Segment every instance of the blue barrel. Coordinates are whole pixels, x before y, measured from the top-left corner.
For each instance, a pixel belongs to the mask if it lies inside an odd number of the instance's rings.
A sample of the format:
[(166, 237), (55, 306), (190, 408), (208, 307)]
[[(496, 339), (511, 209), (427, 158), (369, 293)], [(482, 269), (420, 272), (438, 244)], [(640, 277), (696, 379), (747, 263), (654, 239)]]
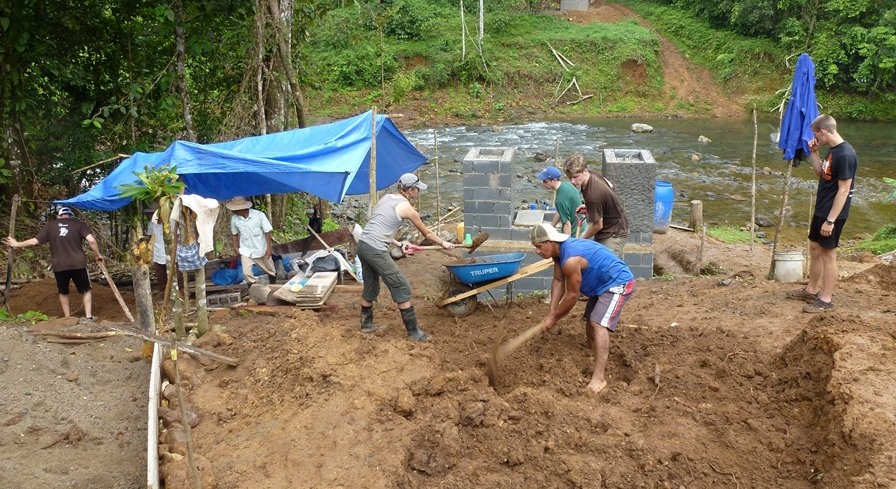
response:
[(653, 232), (662, 234), (667, 232), (671, 221), (674, 199), (674, 190), (671, 183), (667, 181), (657, 180), (655, 186), (655, 196), (654, 225)]

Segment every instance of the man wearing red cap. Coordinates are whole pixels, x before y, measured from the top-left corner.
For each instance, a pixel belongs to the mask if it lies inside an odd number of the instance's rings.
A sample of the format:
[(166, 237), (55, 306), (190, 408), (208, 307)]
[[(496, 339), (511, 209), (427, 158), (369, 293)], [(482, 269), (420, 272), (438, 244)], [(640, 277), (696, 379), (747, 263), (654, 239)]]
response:
[(73, 282), (82, 298), (86, 321), (93, 322), (91, 285), (87, 268), (87, 260), (81, 244), (82, 240), (86, 240), (95, 255), (97, 262), (103, 262), (104, 258), (99, 251), (97, 243), (86, 223), (73, 217), (72, 211), (67, 207), (60, 207), (57, 212), (58, 219), (48, 222), (35, 238), (20, 242), (11, 237), (7, 237), (6, 242), (12, 249), (49, 243), (52, 260), (52, 267), (56, 281), (60, 302), (64, 317), (70, 317), (69, 282)]

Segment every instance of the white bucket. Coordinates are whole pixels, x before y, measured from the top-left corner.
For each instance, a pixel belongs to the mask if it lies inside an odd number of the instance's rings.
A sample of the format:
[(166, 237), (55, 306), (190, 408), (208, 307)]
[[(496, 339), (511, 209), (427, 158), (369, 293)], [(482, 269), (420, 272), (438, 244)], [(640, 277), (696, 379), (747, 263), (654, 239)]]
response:
[(775, 264), (774, 277), (775, 280), (783, 283), (790, 283), (802, 281), (803, 276), (803, 266), (804, 260), (803, 253), (799, 251), (790, 251), (786, 252), (776, 252), (774, 255)]

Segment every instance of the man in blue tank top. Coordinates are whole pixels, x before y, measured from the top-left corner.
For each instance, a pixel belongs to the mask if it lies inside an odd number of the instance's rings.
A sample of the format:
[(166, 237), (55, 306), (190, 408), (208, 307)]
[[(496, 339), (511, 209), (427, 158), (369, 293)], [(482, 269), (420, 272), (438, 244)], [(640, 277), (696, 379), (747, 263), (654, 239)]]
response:
[(550, 311), (544, 320), (544, 332), (553, 328), (559, 320), (568, 314), (577, 302), (580, 293), (588, 297), (585, 315), (585, 329), (589, 347), (593, 349), (595, 356), (595, 368), (587, 388), (598, 394), (606, 386), (605, 371), (609, 348), (609, 332), (615, 332), (622, 308), (633, 292), (635, 280), (629, 267), (607, 247), (589, 239), (572, 238), (568, 235), (559, 232), (547, 223), (541, 223), (532, 230), (530, 237), (538, 255), (544, 258), (552, 258), (554, 262), (554, 272), (551, 287)]

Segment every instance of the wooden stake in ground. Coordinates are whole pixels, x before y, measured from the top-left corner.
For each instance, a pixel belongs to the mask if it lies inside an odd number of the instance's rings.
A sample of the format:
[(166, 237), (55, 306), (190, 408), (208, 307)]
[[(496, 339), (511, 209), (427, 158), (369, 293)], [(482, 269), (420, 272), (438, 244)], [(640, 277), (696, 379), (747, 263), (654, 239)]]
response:
[(755, 236), (756, 218), (756, 158), (758, 139), (757, 114), (755, 104), (752, 113), (752, 118), (754, 129), (754, 138), (752, 156), (752, 177), (751, 200), (750, 240), (750, 250), (753, 250)]
[(776, 228), (776, 233), (773, 243), (771, 265), (766, 279), (772, 280), (774, 278), (775, 268), (775, 256), (779, 240), (783, 225), (785, 210), (787, 204), (789, 193), (790, 183), (793, 165), (793, 160), (788, 160), (787, 165), (787, 170), (784, 187), (784, 190)]
[(98, 260), (98, 264), (102, 272), (115, 296), (119, 303), (122, 308), (125, 315), (131, 323), (134, 323), (135, 321), (124, 300), (117, 288), (117, 287), (108, 272), (103, 262)]
[[(14, 255), (13, 248), (9, 246), (8, 253), (8, 258), (6, 279), (4, 293), (4, 307), (8, 309), (9, 298), (11, 291), (12, 272), (14, 261)], [(12, 199), (9, 226), (9, 237), (13, 237), (15, 232), (17, 208), (19, 203), (19, 198), (18, 194), (15, 194)]]

